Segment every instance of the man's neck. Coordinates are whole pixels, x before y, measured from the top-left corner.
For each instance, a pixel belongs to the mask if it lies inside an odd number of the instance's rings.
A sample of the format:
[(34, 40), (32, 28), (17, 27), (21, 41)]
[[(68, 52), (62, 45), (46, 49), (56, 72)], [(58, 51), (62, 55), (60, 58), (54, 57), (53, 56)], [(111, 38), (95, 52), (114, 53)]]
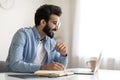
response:
[(40, 27), (40, 26), (37, 27), (40, 37), (41, 37), (40, 40), (43, 40), (44, 39), (46, 35)]

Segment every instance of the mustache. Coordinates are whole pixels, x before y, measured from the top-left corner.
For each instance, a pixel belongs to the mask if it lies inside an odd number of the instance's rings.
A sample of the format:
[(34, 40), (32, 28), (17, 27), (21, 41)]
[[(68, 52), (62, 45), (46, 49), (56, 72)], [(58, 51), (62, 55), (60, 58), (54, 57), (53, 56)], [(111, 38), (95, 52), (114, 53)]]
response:
[(57, 31), (57, 29), (52, 29), (52, 31)]

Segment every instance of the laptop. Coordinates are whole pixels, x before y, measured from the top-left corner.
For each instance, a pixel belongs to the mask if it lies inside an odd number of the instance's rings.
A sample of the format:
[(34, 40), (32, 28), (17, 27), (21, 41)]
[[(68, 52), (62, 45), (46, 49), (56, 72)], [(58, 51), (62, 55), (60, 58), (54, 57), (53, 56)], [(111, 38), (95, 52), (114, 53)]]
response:
[(98, 57), (96, 65), (94, 71), (91, 71), (91, 69), (82, 69), (78, 68), (80, 69), (70, 70), (73, 72), (75, 73), (73, 74), (80, 74), (87, 75), (91, 75), (95, 74), (98, 70), (99, 69), (102, 58), (102, 52), (100, 52), (99, 57)]

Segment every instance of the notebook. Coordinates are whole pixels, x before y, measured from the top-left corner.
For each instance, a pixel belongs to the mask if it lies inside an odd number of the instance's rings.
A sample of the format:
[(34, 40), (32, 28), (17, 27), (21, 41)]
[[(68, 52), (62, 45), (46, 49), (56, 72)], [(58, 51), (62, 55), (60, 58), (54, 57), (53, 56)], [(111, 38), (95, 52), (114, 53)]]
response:
[(37, 70), (39, 71), (35, 71), (34, 74), (35, 75), (43, 77), (57, 77), (70, 75), (74, 74), (74, 72), (68, 71), (64, 71), (66, 70), (61, 71), (49, 70)]
[(78, 69), (73, 70), (69, 70), (75, 73), (73, 74), (80, 74), (87, 75), (91, 75), (95, 74), (98, 70), (99, 69), (102, 57), (102, 52), (100, 52), (99, 57), (98, 57), (96, 65), (94, 71), (92, 71), (89, 69), (90, 70), (86, 69), (80, 69), (76, 70)]

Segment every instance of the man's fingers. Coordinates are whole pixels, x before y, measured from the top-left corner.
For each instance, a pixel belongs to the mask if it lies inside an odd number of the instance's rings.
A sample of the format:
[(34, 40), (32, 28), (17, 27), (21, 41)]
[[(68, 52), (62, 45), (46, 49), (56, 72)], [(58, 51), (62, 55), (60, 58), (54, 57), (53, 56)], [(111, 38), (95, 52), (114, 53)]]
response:
[(65, 47), (64, 43), (60, 42), (55, 45), (55, 49), (59, 51), (59, 50), (63, 50), (61, 49)]
[(64, 70), (64, 66), (62, 64), (55, 62), (54, 65), (55, 65), (55, 69), (58, 70)]
[(64, 69), (64, 65), (57, 62), (55, 63)]

